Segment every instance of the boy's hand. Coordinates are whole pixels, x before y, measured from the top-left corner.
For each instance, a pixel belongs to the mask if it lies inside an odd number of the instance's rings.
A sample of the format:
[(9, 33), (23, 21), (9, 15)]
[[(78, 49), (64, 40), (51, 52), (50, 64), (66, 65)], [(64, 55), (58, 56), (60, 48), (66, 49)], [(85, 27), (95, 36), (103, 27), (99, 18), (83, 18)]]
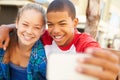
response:
[(1, 25), (0, 28), (0, 48), (3, 48), (5, 51), (8, 46), (10, 38), (9, 37), (9, 32), (8, 25)]
[(116, 80), (117, 77), (120, 71), (119, 58), (118, 54), (120, 55), (119, 53), (113, 52), (109, 50), (94, 48), (96, 49), (89, 49), (85, 52), (88, 53), (92, 56), (88, 58), (83, 59), (85, 60), (80, 61), (82, 60), (79, 60), (80, 64), (81, 62), (85, 64), (90, 64), (98, 66), (102, 68), (101, 70), (97, 70), (92, 68), (87, 69), (89, 68), (80, 67), (80, 65), (77, 69), (78, 72), (89, 75), (99, 78), (101, 80)]

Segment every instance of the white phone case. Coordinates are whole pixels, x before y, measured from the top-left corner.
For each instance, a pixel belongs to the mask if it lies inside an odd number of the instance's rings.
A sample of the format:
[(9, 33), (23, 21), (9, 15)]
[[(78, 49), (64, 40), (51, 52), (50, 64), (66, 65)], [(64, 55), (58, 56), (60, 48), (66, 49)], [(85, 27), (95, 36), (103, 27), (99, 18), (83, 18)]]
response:
[[(94, 77), (78, 73), (75, 69), (77, 65), (77, 58), (81, 58), (81, 59), (86, 57), (90, 57), (88, 55), (84, 54), (64, 54), (54, 53), (56, 54), (52, 54), (48, 56), (47, 71), (47, 79), (50, 80), (100, 80)], [(81, 66), (92, 67), (97, 69), (99, 67), (94, 66), (81, 64)]]

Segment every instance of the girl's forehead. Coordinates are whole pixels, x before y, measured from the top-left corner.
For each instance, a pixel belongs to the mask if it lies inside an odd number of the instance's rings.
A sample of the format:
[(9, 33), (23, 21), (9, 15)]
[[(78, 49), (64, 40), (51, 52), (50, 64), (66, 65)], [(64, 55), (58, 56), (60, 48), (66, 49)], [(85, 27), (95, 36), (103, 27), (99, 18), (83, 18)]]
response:
[(42, 23), (43, 21), (43, 16), (40, 12), (33, 10), (27, 10), (23, 12), (20, 17), (20, 20), (24, 21), (28, 21), (32, 23), (32, 22), (35, 23)]
[[(39, 11), (35, 9), (26, 9), (25, 11), (24, 9), (22, 13), (34, 13), (32, 12), (37, 13), (43, 14), (40, 12), (42, 11)], [(34, 16), (34, 15), (33, 14), (33, 16)]]
[(27, 16), (25, 17), (30, 16), (32, 18), (40, 16), (42, 17), (43, 16), (41, 12), (38, 11), (33, 9), (28, 9), (30, 10), (24, 10), (21, 14), (21, 18), (23, 16)]

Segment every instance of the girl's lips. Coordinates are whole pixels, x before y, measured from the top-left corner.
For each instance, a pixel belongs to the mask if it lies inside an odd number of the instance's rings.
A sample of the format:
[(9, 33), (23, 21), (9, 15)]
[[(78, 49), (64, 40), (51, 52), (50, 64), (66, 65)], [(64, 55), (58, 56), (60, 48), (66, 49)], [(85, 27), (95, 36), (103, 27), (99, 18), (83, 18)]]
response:
[(32, 39), (33, 37), (29, 35), (25, 35), (24, 33), (23, 38), (28, 41)]
[(24, 39), (27, 40), (31, 40), (32, 38), (33, 37), (25, 36), (24, 35)]

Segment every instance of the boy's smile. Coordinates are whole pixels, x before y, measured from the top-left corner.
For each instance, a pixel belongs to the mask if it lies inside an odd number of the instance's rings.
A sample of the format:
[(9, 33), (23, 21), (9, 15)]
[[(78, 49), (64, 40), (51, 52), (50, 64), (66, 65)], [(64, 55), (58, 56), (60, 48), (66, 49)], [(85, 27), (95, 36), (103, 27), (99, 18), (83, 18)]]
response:
[(48, 13), (47, 12), (47, 17), (48, 31), (50, 35), (54, 40), (58, 46), (65, 46), (69, 44), (73, 39), (74, 35), (75, 21), (69, 16), (67, 11), (62, 11), (58, 12), (60, 11), (54, 12), (56, 11), (52, 11)]

